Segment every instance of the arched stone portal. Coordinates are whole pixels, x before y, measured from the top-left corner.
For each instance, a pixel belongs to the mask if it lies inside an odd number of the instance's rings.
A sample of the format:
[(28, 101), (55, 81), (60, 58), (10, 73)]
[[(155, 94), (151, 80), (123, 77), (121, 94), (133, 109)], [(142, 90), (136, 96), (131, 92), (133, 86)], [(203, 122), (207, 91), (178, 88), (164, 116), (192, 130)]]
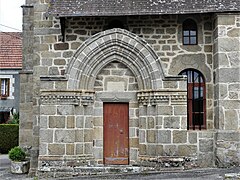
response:
[(96, 76), (102, 68), (111, 62), (117, 60), (127, 66), (133, 73), (137, 79), (138, 85), (140, 90), (149, 89), (158, 89), (162, 87), (162, 80), (164, 76), (160, 61), (155, 53), (149, 45), (143, 39), (132, 33), (122, 29), (117, 28), (98, 33), (83, 43), (72, 58), (69, 64), (66, 72), (69, 79), (68, 85), (68, 89), (80, 89), (91, 90), (93, 89)]
[[(67, 88), (59, 90), (54, 89), (41, 91), (41, 105), (40, 110), (42, 114), (40, 116), (41, 121), (47, 120), (49, 126), (41, 122), (40, 129), (40, 146), (47, 148), (39, 154), (40, 164), (39, 169), (44, 170), (44, 161), (50, 161), (57, 170), (59, 167), (58, 161), (61, 161), (63, 166), (69, 161), (69, 164), (73, 162), (81, 166), (91, 165), (98, 166), (104, 164), (122, 164), (126, 165), (139, 164), (143, 161), (142, 157), (152, 158), (162, 156), (168, 153), (168, 147), (164, 144), (173, 145), (172, 137), (178, 137), (178, 132), (183, 134), (181, 141), (184, 147), (187, 140), (186, 131), (186, 79), (182, 77), (165, 77), (159, 60), (156, 54), (146, 41), (130, 32), (120, 29), (111, 29), (97, 34), (85, 41), (79, 48), (73, 56), (69, 63), (66, 71), (67, 81)], [(45, 142), (45, 131), (55, 138), (49, 142)], [(125, 137), (121, 139), (105, 139), (105, 137), (122, 137), (122, 133)], [(50, 160), (48, 159), (58, 154), (58, 159)], [(49, 107), (56, 111), (56, 115), (49, 111)], [(105, 149), (111, 149), (111, 152), (105, 152)], [(114, 153), (116, 152), (123, 152), (119, 155)], [(108, 146), (109, 141), (114, 143)], [(64, 161), (62, 161), (62, 155), (64, 155)], [(188, 154), (195, 154), (195, 151)], [(115, 147), (115, 142), (119, 143)], [(110, 161), (114, 157), (114, 162)], [(117, 162), (119, 158), (122, 162)], [(173, 153), (178, 154), (177, 150)], [(123, 144), (124, 141), (124, 146), (118, 146)], [(57, 150), (61, 147), (61, 151)], [(112, 73), (105, 73), (107, 71)]]

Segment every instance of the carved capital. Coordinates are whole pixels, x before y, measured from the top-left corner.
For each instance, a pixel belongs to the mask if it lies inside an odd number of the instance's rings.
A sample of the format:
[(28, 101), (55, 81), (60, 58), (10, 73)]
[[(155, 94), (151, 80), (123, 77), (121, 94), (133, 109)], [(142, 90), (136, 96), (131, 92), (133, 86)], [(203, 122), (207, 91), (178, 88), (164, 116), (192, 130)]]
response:
[(94, 92), (70, 91), (43, 91), (40, 97), (41, 99), (41, 104), (44, 105), (52, 104), (69, 105), (80, 105), (87, 106), (93, 104), (94, 100)]
[(41, 95), (41, 104), (62, 104), (67, 105), (65, 104), (70, 105), (79, 105), (80, 101), (80, 96), (76, 95), (67, 95), (61, 94), (63, 95), (51, 94), (47, 94), (45, 95)]
[(174, 105), (175, 104), (185, 104), (187, 101), (187, 93), (184, 91), (179, 91), (173, 90), (175, 91), (163, 90), (157, 90), (155, 91), (139, 91), (137, 95), (137, 97), (139, 104), (144, 105), (156, 105), (162, 103), (166, 103)]

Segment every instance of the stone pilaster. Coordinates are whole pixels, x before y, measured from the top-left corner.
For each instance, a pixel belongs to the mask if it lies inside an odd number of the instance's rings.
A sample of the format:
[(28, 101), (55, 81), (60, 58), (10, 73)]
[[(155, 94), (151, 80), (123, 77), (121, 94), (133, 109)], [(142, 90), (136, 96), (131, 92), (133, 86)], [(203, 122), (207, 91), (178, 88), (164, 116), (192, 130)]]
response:
[(240, 124), (239, 118), (240, 110), (240, 96), (239, 92), (240, 88), (240, 22), (240, 14), (216, 14), (215, 19), (214, 44), (214, 89), (215, 93), (214, 108), (214, 115), (215, 126), (218, 130), (216, 137), (216, 162), (218, 166), (239, 165), (240, 163), (240, 152), (239, 143), (240, 132), (239, 134)]
[(19, 109), (20, 115), (20, 123), (19, 138), (19, 142), (20, 146), (25, 147), (30, 150), (31, 162), (30, 167), (31, 171), (37, 167), (33, 165), (35, 161), (35, 165), (37, 164), (37, 160), (36, 153), (34, 153), (34, 149), (33, 144), (34, 141), (33, 136), (33, 103), (34, 105), (33, 98), (33, 83), (32, 85), (33, 79), (33, 44), (34, 34), (33, 29), (34, 13), (33, 6), (31, 5), (24, 5), (22, 6), (23, 10), (23, 68), (21, 72), (20, 73), (20, 111)]

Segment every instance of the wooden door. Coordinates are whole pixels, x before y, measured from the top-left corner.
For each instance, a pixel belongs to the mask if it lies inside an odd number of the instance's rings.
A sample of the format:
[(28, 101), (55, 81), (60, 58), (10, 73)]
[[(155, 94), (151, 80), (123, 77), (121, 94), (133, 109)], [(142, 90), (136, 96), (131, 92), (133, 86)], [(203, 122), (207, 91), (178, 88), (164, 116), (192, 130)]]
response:
[(126, 103), (104, 103), (104, 164), (119, 165), (125, 165), (129, 164), (129, 112), (129, 105)]

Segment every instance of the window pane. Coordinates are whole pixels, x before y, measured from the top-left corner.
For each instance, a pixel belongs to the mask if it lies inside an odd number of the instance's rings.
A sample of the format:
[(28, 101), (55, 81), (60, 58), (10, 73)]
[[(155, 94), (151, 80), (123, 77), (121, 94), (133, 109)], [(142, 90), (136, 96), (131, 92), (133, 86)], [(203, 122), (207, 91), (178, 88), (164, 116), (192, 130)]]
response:
[(199, 113), (195, 114), (194, 112), (193, 117), (193, 125), (199, 125), (199, 126), (203, 125), (203, 116), (204, 118), (203, 113)]
[(201, 112), (202, 114), (203, 110), (203, 99), (201, 98), (197, 98), (199, 99), (195, 99), (193, 103), (193, 112), (195, 112), (196, 114), (196, 112), (200, 113)]
[(199, 98), (203, 98), (203, 87), (194, 87), (194, 99)]
[(197, 100), (199, 97), (199, 92), (198, 87), (194, 87), (194, 89), (193, 100)]
[(187, 71), (185, 71), (180, 74), (182, 75), (187, 75), (186, 72)]
[(190, 42), (191, 40), (190, 44), (196, 44), (197, 43), (196, 38), (197, 37), (190, 37)]
[(189, 37), (184, 37), (184, 44), (189, 44), (190, 42), (189, 41)]
[(191, 30), (190, 32), (190, 36), (196, 36), (196, 31), (195, 30)]
[(5, 80), (3, 78), (1, 81), (1, 95), (5, 95)]
[(199, 83), (199, 73), (198, 72), (194, 72), (194, 81), (195, 83)]
[(8, 95), (9, 93), (8, 94), (9, 84), (9, 79), (1, 79), (1, 95)]
[(193, 82), (192, 77), (193, 79), (192, 75), (192, 71), (187, 71), (188, 75), (187, 74), (188, 79), (188, 83), (192, 83)]
[(189, 36), (190, 34), (191, 33), (187, 30), (186, 30), (183, 32), (184, 36)]

